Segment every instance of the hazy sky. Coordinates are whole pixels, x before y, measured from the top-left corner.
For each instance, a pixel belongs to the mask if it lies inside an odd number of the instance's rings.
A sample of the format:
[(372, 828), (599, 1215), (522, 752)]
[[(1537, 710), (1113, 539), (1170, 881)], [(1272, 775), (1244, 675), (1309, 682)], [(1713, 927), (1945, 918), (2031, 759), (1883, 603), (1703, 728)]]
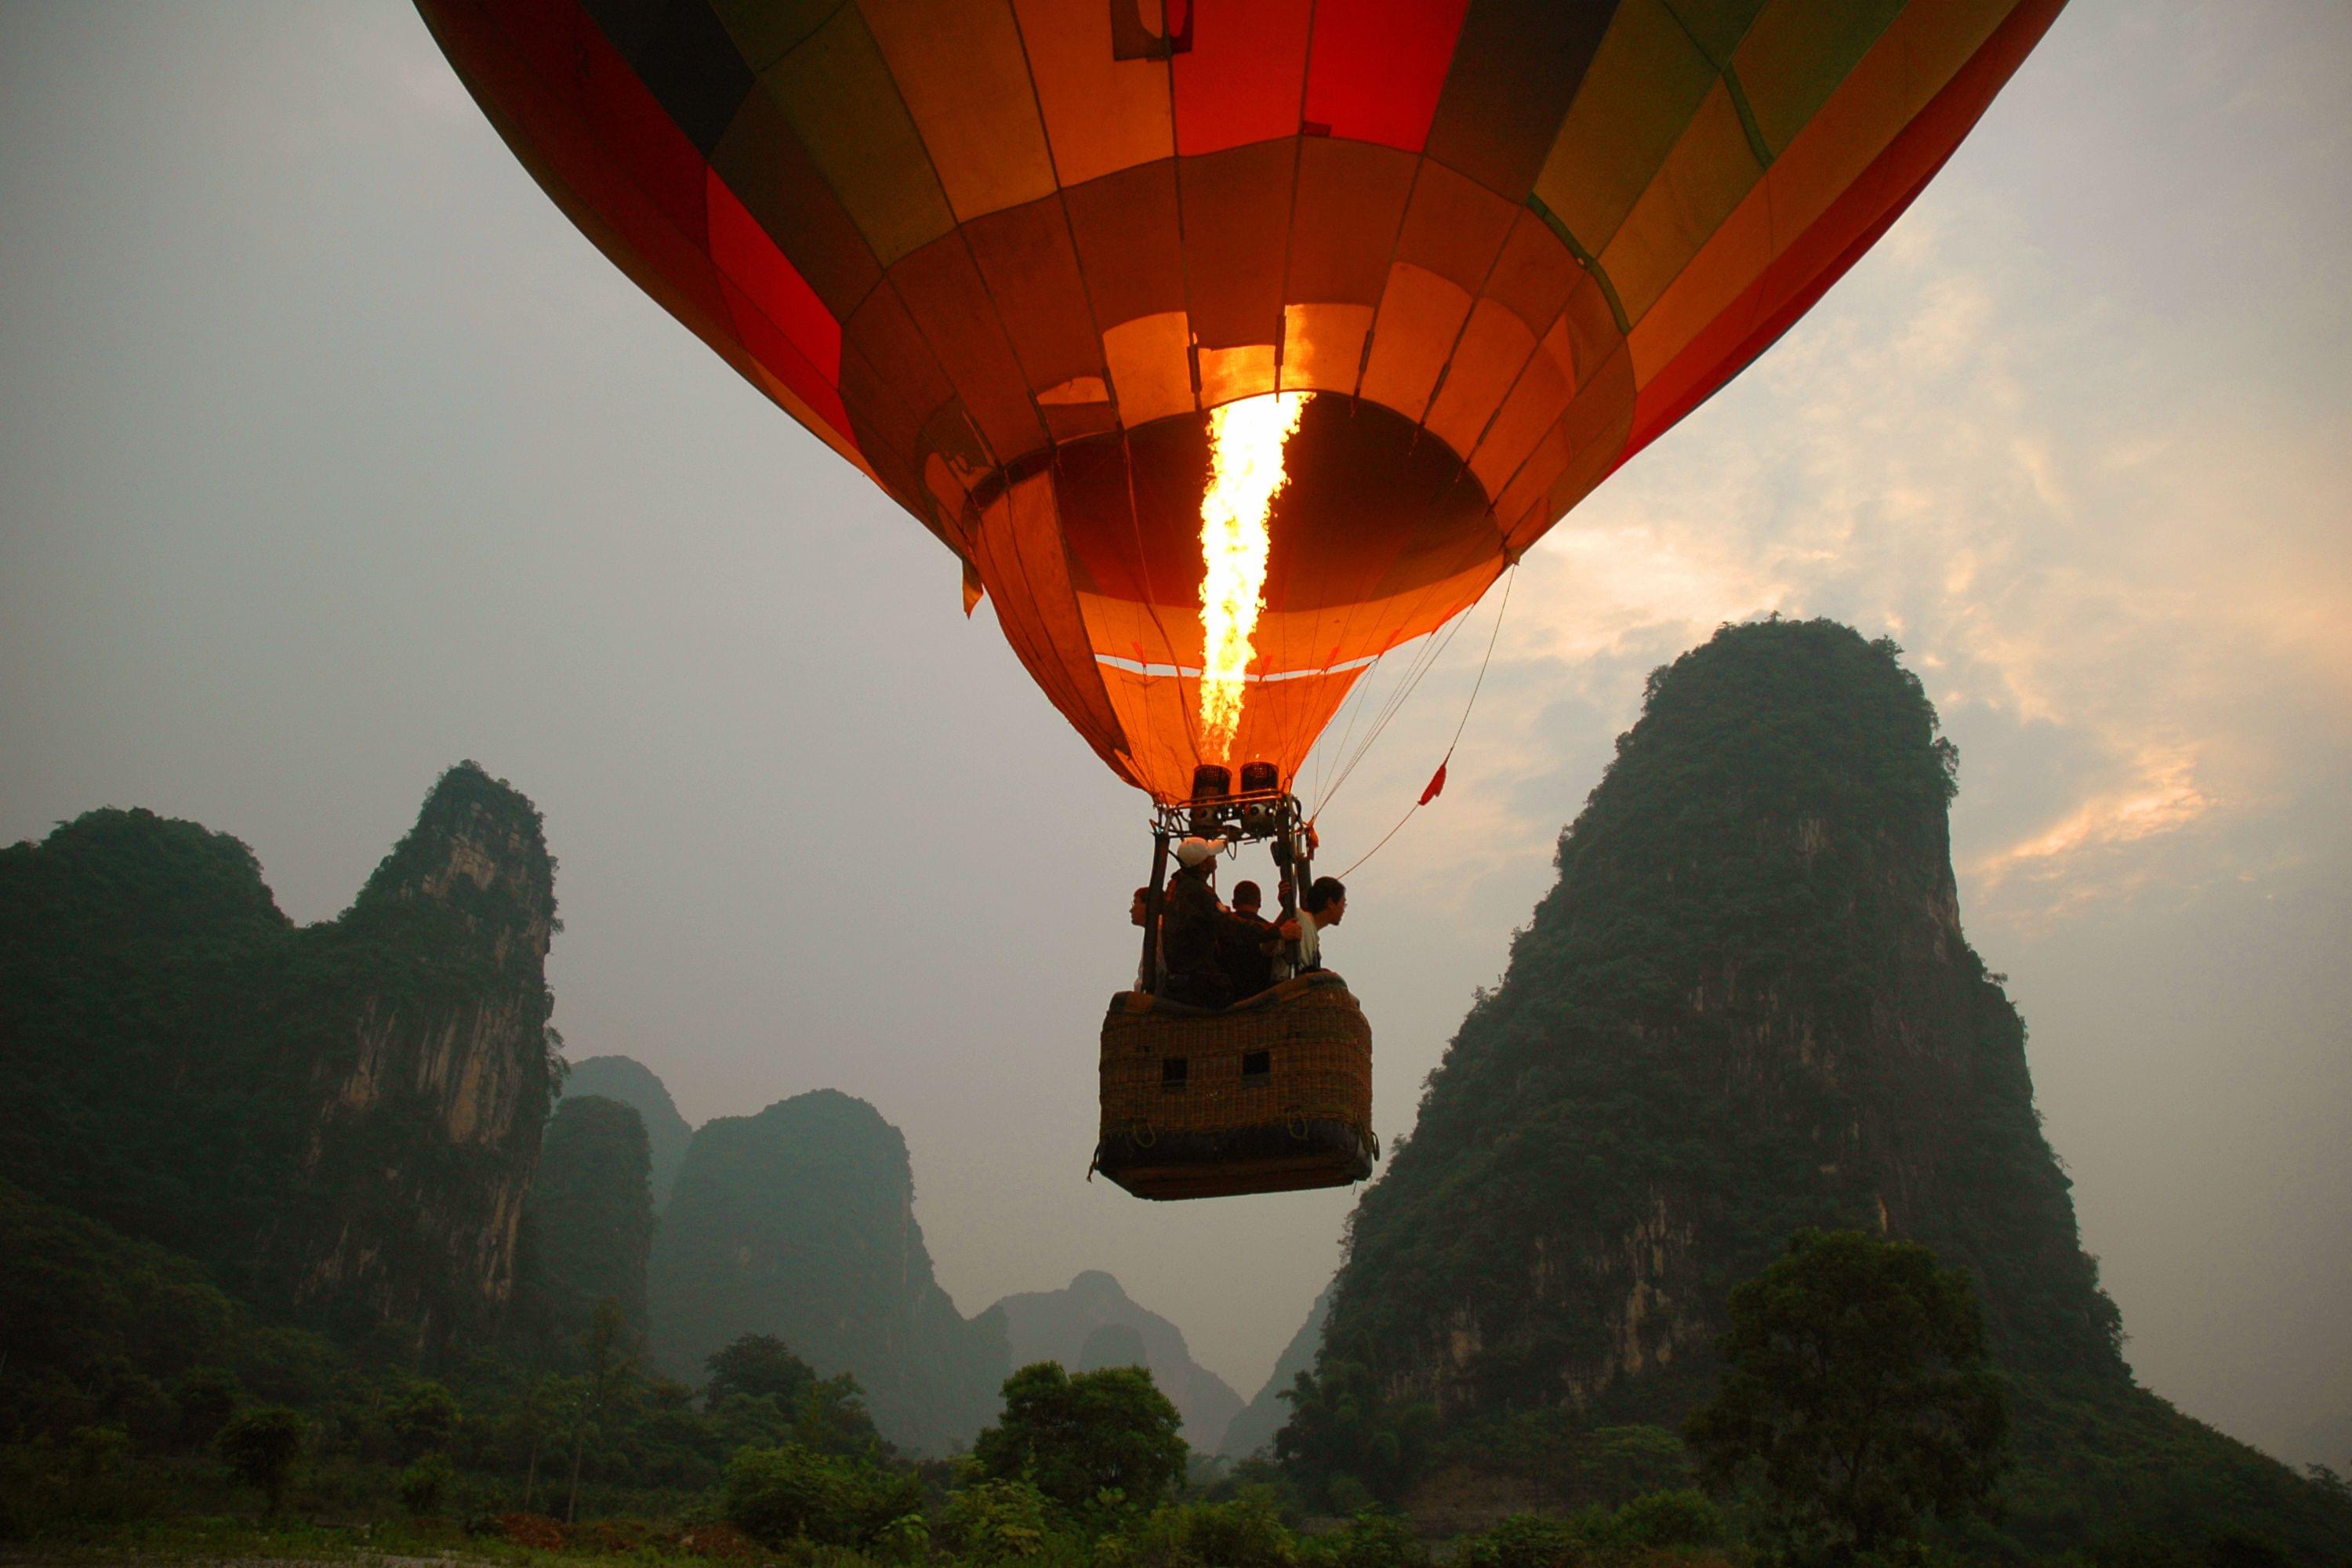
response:
[[(394, 5), (81, 4), (0, 4), (0, 840), (110, 803), (192, 817), (245, 838), (296, 919), (338, 913), (449, 762), (474, 756), (545, 810), (566, 926), (551, 962), (570, 1054), (639, 1057), (697, 1121), (827, 1085), (869, 1099), (908, 1137), (929, 1250), (963, 1310), (1107, 1268), (1248, 1396), (1335, 1266), (1345, 1193), (1159, 1207), (1088, 1183), (1098, 1013), (1133, 965), (1126, 895), (1144, 872), (1143, 814), (1029, 685), (985, 611), (966, 623), (950, 556), (623, 279), (547, 203), (462, 92), (414, 15)], [(2341, 2), (2075, 3), (1937, 183), (1842, 287), (1748, 374), (1619, 475), (1528, 558), (1446, 795), (1362, 869), (1334, 954), (1377, 1022), (1381, 1131), (1405, 1132), (1422, 1079), (1550, 878), (1549, 851), (1637, 709), (1643, 676), (1729, 618), (1824, 613), (1900, 638), (1963, 753), (1954, 828), (1969, 932), (2025, 1012), (2041, 1103), (2148, 1386), (2285, 1458), (2352, 1465), (2352, 7)], [(1323, 818), (1338, 865), (1374, 842), (1418, 792), (1461, 711), (1490, 604)]]

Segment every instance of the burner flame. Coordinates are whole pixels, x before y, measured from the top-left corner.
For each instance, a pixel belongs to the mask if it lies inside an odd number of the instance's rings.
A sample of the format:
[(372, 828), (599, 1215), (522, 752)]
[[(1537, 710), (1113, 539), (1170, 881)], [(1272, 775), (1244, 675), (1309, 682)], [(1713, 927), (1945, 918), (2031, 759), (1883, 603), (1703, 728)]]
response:
[(1204, 652), (1200, 687), (1201, 755), (1209, 762), (1226, 763), (1238, 728), (1245, 695), (1244, 676), (1256, 653), (1251, 641), (1261, 613), (1270, 543), (1268, 521), (1273, 500), (1288, 480), (1284, 468), (1284, 447), (1299, 424), (1307, 392), (1256, 396), (1220, 406), (1211, 413), (1212, 477), (1200, 506), (1204, 571), (1201, 592)]

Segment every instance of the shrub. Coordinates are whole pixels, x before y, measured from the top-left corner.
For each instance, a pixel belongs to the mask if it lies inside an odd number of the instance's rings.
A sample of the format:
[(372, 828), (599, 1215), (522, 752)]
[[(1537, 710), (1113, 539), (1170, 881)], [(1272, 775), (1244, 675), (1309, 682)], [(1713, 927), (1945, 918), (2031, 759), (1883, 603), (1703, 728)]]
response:
[(308, 1430), (298, 1413), (283, 1406), (265, 1405), (247, 1408), (231, 1418), (219, 1434), (218, 1447), (234, 1478), (264, 1492), (268, 1513), (277, 1512), (294, 1467), (305, 1447)]
[(1399, 1516), (1383, 1510), (1369, 1510), (1359, 1514), (1341, 1531), (1306, 1542), (1307, 1552), (1321, 1568), (1424, 1568), (1429, 1559), (1425, 1546)]
[(894, 1520), (877, 1533), (872, 1545), (873, 1553), (890, 1562), (914, 1563), (926, 1560), (929, 1554), (930, 1532), (929, 1524), (921, 1514), (910, 1512)]
[(793, 1443), (775, 1447), (745, 1449), (737, 1454), (728, 1467), (725, 1506), (728, 1520), (753, 1538), (774, 1547), (798, 1538), (822, 1544), (854, 1547), (874, 1542), (895, 1521), (921, 1510), (921, 1485), (911, 1475), (893, 1475), (858, 1459), (824, 1455)]
[(1043, 1548), (1049, 1531), (1048, 1500), (1034, 1486), (1024, 1480), (978, 1479), (950, 1495), (940, 1519), (942, 1539), (957, 1554), (981, 1562), (992, 1563), (1034, 1557)]
[(422, 1516), (434, 1513), (438, 1508), (455, 1478), (453, 1468), (446, 1456), (436, 1453), (426, 1455), (411, 1463), (399, 1476), (395, 1488), (396, 1494), (404, 1508), (412, 1515)]
[(72, 1473), (77, 1482), (85, 1488), (113, 1478), (129, 1466), (133, 1446), (130, 1436), (121, 1426), (89, 1426), (75, 1429), (68, 1437)]
[(1119, 1535), (1106, 1541), (1099, 1556), (1110, 1558), (1125, 1568), (1297, 1568), (1300, 1552), (1265, 1495), (1253, 1491), (1222, 1503), (1169, 1504), (1132, 1522)]
[(2202, 1553), (2207, 1568), (2287, 1568), (2292, 1560), (2280, 1543), (2244, 1529), (2229, 1527), (2210, 1538)]
[(1452, 1561), (1456, 1568), (1579, 1568), (1592, 1556), (1586, 1531), (1577, 1521), (1522, 1513), (1506, 1519), (1492, 1531), (1461, 1543)]
[(1283, 1525), (1269, 1498), (1251, 1491), (1222, 1503), (1193, 1505), (1182, 1510), (1187, 1520), (1186, 1542), (1195, 1556), (1213, 1568), (1291, 1568), (1297, 1557), (1295, 1540)]
[(1611, 1524), (1611, 1536), (1620, 1545), (1656, 1548), (1707, 1546), (1721, 1542), (1725, 1532), (1723, 1516), (1711, 1500), (1694, 1489), (1653, 1493), (1634, 1499), (1618, 1510)]
[(561, 1522), (548, 1516), (530, 1512), (511, 1511), (499, 1516), (497, 1521), (501, 1537), (512, 1544), (541, 1551), (556, 1552), (563, 1548), (566, 1538), (565, 1528)]

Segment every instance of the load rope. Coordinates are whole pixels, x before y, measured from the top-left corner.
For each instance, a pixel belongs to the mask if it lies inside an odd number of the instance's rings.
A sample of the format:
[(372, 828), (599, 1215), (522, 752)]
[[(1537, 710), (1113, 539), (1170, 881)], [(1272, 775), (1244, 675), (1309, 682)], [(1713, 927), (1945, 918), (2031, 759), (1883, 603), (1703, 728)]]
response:
[[(1506, 576), (1504, 592), (1501, 597), (1486, 650), (1454, 733), (1430, 784), (1420, 797), (1374, 846), (1339, 875), (1343, 880), (1384, 847), (1421, 807), (1435, 797), (1442, 788), (1447, 767), (1462, 736), (1480, 692), (1496, 648), (1516, 577), (1517, 566), (1515, 562)], [(1378, 732), (1377, 728), (1365, 742), (1368, 748)], [(1339, 785), (1336, 782), (1331, 792), (1336, 795)]]

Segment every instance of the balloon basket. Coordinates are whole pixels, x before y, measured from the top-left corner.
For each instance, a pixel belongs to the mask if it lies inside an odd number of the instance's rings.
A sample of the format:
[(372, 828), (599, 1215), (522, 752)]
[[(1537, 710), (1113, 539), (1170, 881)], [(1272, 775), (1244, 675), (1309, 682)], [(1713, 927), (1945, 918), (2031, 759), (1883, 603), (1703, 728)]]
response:
[(1227, 1009), (1206, 1011), (1133, 991), (1113, 998), (1100, 1037), (1100, 1136), (1092, 1168), (1139, 1198), (1174, 1200), (1345, 1186), (1368, 1178), (1380, 1150), (1370, 1125), (1370, 1028), (1358, 1003), (1337, 974), (1313, 971)]

